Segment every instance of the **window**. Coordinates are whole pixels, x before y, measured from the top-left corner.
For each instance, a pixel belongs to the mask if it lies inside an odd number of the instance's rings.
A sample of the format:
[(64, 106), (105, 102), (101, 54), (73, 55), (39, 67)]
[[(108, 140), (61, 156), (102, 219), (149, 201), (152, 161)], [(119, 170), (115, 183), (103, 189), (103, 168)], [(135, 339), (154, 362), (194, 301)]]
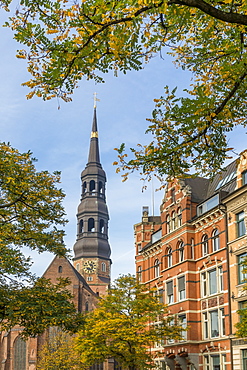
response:
[(93, 281), (93, 277), (92, 276), (88, 276), (87, 279), (87, 281)]
[(102, 262), (101, 266), (102, 272), (106, 272), (106, 263)]
[(91, 232), (95, 232), (95, 223), (93, 218), (89, 218), (88, 221), (88, 231)]
[(204, 365), (203, 370), (226, 370), (226, 355), (224, 354), (215, 354), (213, 355), (204, 355)]
[(170, 304), (174, 302), (173, 286), (173, 281), (170, 281), (166, 283), (167, 293), (167, 303)]
[(87, 185), (86, 180), (83, 184), (83, 193), (86, 193), (87, 191)]
[(245, 349), (243, 350), (242, 351), (242, 358), (243, 366), (243, 370), (247, 370), (247, 350)]
[(178, 227), (182, 226), (182, 211), (180, 207), (177, 212), (178, 226), (177, 224)]
[(180, 242), (178, 250), (179, 260), (179, 262), (183, 262), (184, 260), (184, 243), (182, 242)]
[(167, 250), (167, 265), (168, 269), (170, 267), (172, 267), (172, 249), (170, 246)]
[(185, 298), (185, 276), (183, 276), (178, 278), (178, 297), (179, 301), (184, 300)]
[(84, 225), (83, 220), (80, 220), (79, 225), (79, 233), (83, 233), (84, 231)]
[(58, 269), (58, 273), (62, 273), (63, 268), (61, 267), (63, 266), (59, 266)]
[(103, 184), (100, 180), (99, 182), (99, 193), (102, 194), (103, 192)]
[(170, 233), (171, 229), (170, 231), (170, 216), (168, 215), (166, 219), (166, 221), (167, 233)]
[(155, 275), (154, 277), (156, 278), (160, 276), (160, 263), (158, 259), (156, 259), (154, 263), (154, 275)]
[[(175, 322), (174, 318), (173, 320), (172, 318), (171, 321), (167, 324), (170, 326), (174, 326)], [(169, 339), (167, 340), (168, 344), (173, 343), (174, 343), (174, 339)]]
[(208, 254), (208, 237), (205, 233), (205, 235), (203, 235), (202, 240), (202, 256), (204, 256)]
[(244, 171), (242, 174), (242, 185), (243, 185), (247, 184), (247, 171)]
[(219, 238), (219, 233), (218, 229), (215, 229), (212, 234), (212, 242), (213, 250), (214, 252), (219, 250), (220, 249)]
[(217, 194), (202, 204), (197, 207), (197, 215), (200, 215), (208, 211), (213, 208), (219, 204), (219, 195)]
[(243, 236), (246, 232), (245, 226), (245, 222), (244, 217), (245, 219), (245, 214), (243, 210), (242, 212), (241, 212), (236, 215), (237, 219), (237, 235), (238, 237)]
[(240, 284), (245, 283), (245, 279), (247, 278), (247, 274), (245, 271), (244, 273), (246, 266), (245, 268), (244, 261), (246, 260), (247, 256), (247, 252), (246, 252), (242, 254), (237, 256), (238, 260), (238, 283)]
[(142, 249), (142, 245), (143, 244), (139, 243), (137, 245), (137, 250), (139, 253)]
[(171, 228), (171, 230), (175, 230), (176, 226), (176, 214), (174, 210), (172, 213)]
[(183, 315), (179, 315), (178, 318), (178, 325), (182, 326), (183, 330), (182, 329), (181, 334), (182, 340), (186, 340), (187, 338), (187, 333), (186, 329), (187, 325), (186, 320), (186, 316), (184, 313)]
[(214, 338), (222, 336), (226, 335), (225, 334), (225, 317), (224, 308), (220, 308), (222, 309), (217, 309), (209, 311), (203, 312), (202, 316), (203, 320), (202, 322), (203, 328), (203, 333), (204, 339), (210, 338)]
[(80, 269), (80, 264), (78, 262), (76, 265), (76, 270), (79, 271)]
[(201, 296), (204, 297), (206, 296), (215, 294), (223, 291), (224, 288), (223, 283), (223, 270), (222, 265), (218, 267), (207, 271), (202, 272), (201, 275)]
[(210, 312), (210, 321), (211, 325), (210, 326), (211, 334), (211, 338), (218, 337), (219, 335), (219, 327), (218, 310), (215, 310)]
[(216, 273), (216, 269), (215, 269), (208, 271), (209, 285), (209, 295), (211, 295), (217, 293), (217, 282)]
[(13, 361), (14, 369), (23, 370), (27, 369), (26, 368), (27, 350), (26, 345), (26, 341), (22, 339), (22, 338), (18, 336), (14, 343), (13, 350)]
[(163, 295), (163, 289), (160, 289), (158, 292), (159, 302), (162, 303), (164, 302)]
[(89, 305), (88, 301), (86, 301), (85, 306), (85, 310), (86, 312), (89, 311)]
[(95, 181), (93, 180), (91, 180), (89, 184), (89, 188), (90, 192), (95, 192)]
[(142, 282), (142, 267), (140, 266), (138, 266), (137, 273), (137, 277), (139, 282)]
[(104, 220), (102, 219), (100, 219), (100, 233), (104, 233), (105, 229), (105, 227)]

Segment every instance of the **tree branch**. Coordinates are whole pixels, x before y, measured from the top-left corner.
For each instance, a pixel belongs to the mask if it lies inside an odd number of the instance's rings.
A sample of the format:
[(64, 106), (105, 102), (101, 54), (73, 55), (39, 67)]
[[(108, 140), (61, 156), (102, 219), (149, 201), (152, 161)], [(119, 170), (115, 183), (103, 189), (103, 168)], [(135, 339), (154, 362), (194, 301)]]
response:
[(225, 22), (234, 24), (247, 25), (247, 16), (243, 14), (236, 13), (230, 12), (226, 12), (216, 8), (203, 0), (170, 0), (169, 2), (168, 0), (168, 5), (179, 5), (191, 7), (196, 8), (200, 10), (206, 14), (212, 17)]

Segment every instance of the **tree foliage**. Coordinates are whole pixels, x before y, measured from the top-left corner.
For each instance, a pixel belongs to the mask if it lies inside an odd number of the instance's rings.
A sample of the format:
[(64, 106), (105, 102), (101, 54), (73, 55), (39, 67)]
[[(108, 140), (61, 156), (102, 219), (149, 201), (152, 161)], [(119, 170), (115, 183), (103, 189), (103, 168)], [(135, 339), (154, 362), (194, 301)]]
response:
[[(23, 85), (30, 86), (29, 98), (35, 94), (47, 99), (57, 96), (67, 100), (82, 77), (102, 82), (102, 74), (110, 70), (126, 72), (132, 69), (140, 70), (152, 58), (157, 55), (164, 56), (167, 52), (172, 55), (177, 66), (191, 71), (192, 83), (189, 89), (185, 91), (183, 97), (178, 97), (166, 87), (163, 96), (156, 100), (156, 105), (148, 130), (153, 136), (152, 142), (148, 145), (133, 149), (133, 158), (128, 159), (123, 146), (119, 150), (118, 170), (123, 169), (125, 179), (132, 170), (140, 170), (145, 179), (153, 173), (171, 176), (186, 176), (192, 167), (195, 174), (212, 175), (218, 170), (229, 155), (229, 147), (226, 135), (237, 125), (246, 125), (246, 83), (247, 73), (246, 48), (247, 2), (238, 0), (126, 0), (111, 1), (93, 0), (76, 0), (72, 4), (66, 0), (23, 0), (16, 13), (7, 24), (14, 30), (15, 37), (26, 48), (18, 51), (17, 57), (27, 59), (28, 69), (33, 77)], [(3, 0), (2, 4), (6, 7), (12, 0)]]
[(65, 325), (66, 317), (69, 321), (77, 315), (74, 306), (71, 302), (71, 295), (66, 289), (67, 281), (60, 281), (55, 285), (44, 279), (37, 279), (30, 273), (31, 260), (23, 251), (23, 247), (40, 252), (47, 251), (64, 256), (67, 252), (63, 242), (64, 230), (57, 228), (64, 226), (66, 222), (64, 209), (62, 205), (64, 194), (62, 190), (57, 188), (60, 178), (59, 173), (50, 174), (46, 171), (37, 172), (31, 153), (20, 153), (8, 144), (0, 143), (0, 269), (0, 325), (2, 329), (9, 329), (15, 325), (24, 326), (23, 335), (34, 335), (41, 332), (50, 325)]
[(102, 362), (106, 359), (113, 358), (124, 368), (134, 369), (138, 368), (143, 369), (151, 368), (153, 365), (153, 360), (154, 352), (149, 351), (151, 347), (154, 347), (154, 343), (166, 338), (180, 339), (181, 327), (177, 325), (169, 325), (174, 318), (167, 315), (166, 307), (158, 301), (153, 291), (146, 291), (147, 287), (138, 283), (132, 275), (119, 277), (111, 288), (108, 295), (101, 300), (98, 307), (94, 311), (87, 314), (85, 320), (85, 324), (82, 331), (79, 332), (76, 338), (77, 346), (82, 362), (87, 366)]
[(39, 354), (39, 358), (37, 366), (37, 370), (75, 370), (84, 369), (85, 367), (81, 364), (79, 356), (75, 348), (75, 341), (73, 337), (67, 333), (60, 331), (55, 330), (56, 328), (53, 329), (56, 331), (52, 334), (51, 332), (42, 348)]

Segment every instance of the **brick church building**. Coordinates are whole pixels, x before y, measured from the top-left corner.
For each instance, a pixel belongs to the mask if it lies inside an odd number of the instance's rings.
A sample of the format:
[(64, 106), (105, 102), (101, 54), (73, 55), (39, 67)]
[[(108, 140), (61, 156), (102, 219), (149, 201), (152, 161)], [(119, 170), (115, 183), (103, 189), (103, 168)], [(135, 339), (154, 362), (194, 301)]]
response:
[[(77, 214), (77, 232), (76, 241), (74, 247), (74, 253), (73, 264), (65, 258), (55, 257), (42, 276), (56, 283), (58, 277), (68, 277), (71, 283), (68, 288), (74, 296), (73, 301), (78, 312), (90, 311), (94, 309), (100, 296), (106, 295), (110, 282), (110, 275), (111, 261), (110, 257), (111, 251), (108, 239), (108, 225), (109, 217), (107, 208), (105, 191), (106, 187), (106, 176), (100, 161), (96, 111), (96, 107), (94, 107), (94, 112), (92, 128), (89, 151), (88, 162), (81, 174), (82, 188), (80, 201)], [(44, 339), (44, 335), (36, 338), (30, 338), (26, 341), (22, 340), (19, 335), (21, 331), (21, 327), (15, 327), (9, 331), (0, 333), (0, 370), (35, 370), (40, 346)]]
[(142, 221), (134, 225), (136, 254), (136, 273), (142, 283), (156, 289), (159, 299), (168, 306), (169, 313), (173, 315), (175, 320), (189, 330), (183, 332), (181, 341), (162, 340), (155, 344), (152, 350), (156, 356), (157, 368), (172, 370), (247, 370), (247, 340), (235, 337), (236, 329), (234, 325), (239, 321), (238, 309), (247, 307), (247, 291), (243, 289), (246, 276), (242, 263), (247, 256), (247, 237), (246, 233), (247, 221), (247, 150), (239, 158), (230, 164), (219, 174), (211, 180), (203, 178), (174, 179), (167, 183), (159, 216), (149, 216), (148, 207), (143, 207)]

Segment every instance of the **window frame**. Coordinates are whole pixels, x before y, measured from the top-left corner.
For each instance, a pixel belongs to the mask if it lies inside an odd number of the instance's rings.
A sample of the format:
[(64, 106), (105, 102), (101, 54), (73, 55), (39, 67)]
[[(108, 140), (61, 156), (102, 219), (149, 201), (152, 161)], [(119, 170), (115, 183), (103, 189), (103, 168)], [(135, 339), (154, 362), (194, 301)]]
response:
[(160, 263), (159, 259), (156, 259), (154, 262), (154, 277), (157, 278), (160, 276)]
[(246, 234), (245, 219), (245, 212), (243, 211), (240, 212), (236, 214), (237, 231), (237, 237), (240, 237)]
[(220, 244), (219, 231), (217, 228), (213, 230), (212, 235), (212, 248), (213, 252), (215, 252), (219, 250), (220, 250)]
[[(238, 284), (242, 284), (246, 283), (247, 273), (243, 273), (243, 271), (245, 268), (244, 264), (243, 266), (243, 262), (246, 258), (247, 260), (247, 252), (244, 252), (244, 253), (237, 255), (238, 274)], [(247, 269), (247, 266), (246, 267)]]
[(186, 282), (185, 275), (181, 276), (180, 275), (177, 279), (178, 289), (178, 301), (182, 301), (186, 299)]
[[(167, 304), (171, 304), (174, 303), (174, 287), (173, 280), (169, 280), (171, 281), (166, 282), (166, 290)], [(172, 294), (167, 294), (170, 292)]]
[(201, 241), (202, 251), (202, 255), (203, 257), (208, 255), (209, 254), (208, 243), (208, 235), (206, 234), (205, 233), (202, 237)]

